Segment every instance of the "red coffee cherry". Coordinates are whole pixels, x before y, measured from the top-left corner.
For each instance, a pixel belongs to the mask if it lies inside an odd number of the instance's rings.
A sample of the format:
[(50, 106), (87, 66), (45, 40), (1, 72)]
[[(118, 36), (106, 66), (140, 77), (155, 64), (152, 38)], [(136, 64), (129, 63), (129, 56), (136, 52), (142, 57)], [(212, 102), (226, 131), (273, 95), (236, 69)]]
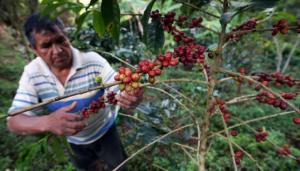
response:
[(139, 81), (140, 77), (141, 76), (137, 73), (135, 73), (131, 75), (132, 82), (133, 81)]
[(232, 137), (233, 136), (234, 137), (238, 135), (238, 132), (236, 130), (232, 130), (230, 133)]
[(296, 125), (300, 124), (300, 118), (298, 117), (293, 119), (294, 124), (298, 124)]

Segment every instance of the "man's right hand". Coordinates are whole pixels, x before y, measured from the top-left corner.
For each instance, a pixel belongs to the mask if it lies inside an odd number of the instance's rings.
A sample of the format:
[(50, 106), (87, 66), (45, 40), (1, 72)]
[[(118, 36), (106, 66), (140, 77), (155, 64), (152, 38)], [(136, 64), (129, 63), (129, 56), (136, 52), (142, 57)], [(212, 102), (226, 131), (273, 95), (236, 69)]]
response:
[(81, 115), (76, 115), (69, 112), (76, 107), (77, 103), (75, 102), (74, 101), (71, 105), (67, 106), (64, 107), (54, 112), (47, 116), (47, 126), (49, 131), (57, 135), (73, 135), (77, 133), (82, 130), (85, 126), (85, 124)]

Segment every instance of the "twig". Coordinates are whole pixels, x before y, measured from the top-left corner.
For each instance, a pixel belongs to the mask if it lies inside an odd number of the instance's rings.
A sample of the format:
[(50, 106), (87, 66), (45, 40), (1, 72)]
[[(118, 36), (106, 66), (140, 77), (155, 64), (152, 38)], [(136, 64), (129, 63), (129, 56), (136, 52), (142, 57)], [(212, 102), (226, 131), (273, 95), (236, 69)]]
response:
[(217, 31), (206, 26), (202, 24), (199, 26), (214, 33), (218, 35), (221, 33)]
[(159, 141), (176, 132), (186, 128), (189, 127), (193, 126), (193, 124), (190, 124), (183, 126), (173, 130), (169, 132), (168, 133), (161, 136), (145, 146), (134, 153), (120, 164), (115, 168), (114, 167), (113, 171), (116, 171), (131, 159), (140, 153), (154, 144)]
[(174, 88), (170, 86), (167, 84), (163, 83), (163, 85), (177, 93), (177, 94), (187, 100), (193, 105), (195, 105), (194, 101), (192, 101), (192, 99), (188, 97)]
[(249, 153), (236, 143), (233, 141), (229, 139), (231, 138), (228, 138), (221, 134), (217, 134), (217, 135), (222, 137), (228, 140), (228, 141), (232, 141), (230, 142), (234, 145), (244, 153), (254, 162), (255, 162), (256, 165), (259, 170), (263, 170), (259, 165), (257, 161), (253, 158), (253, 156)]
[(194, 5), (187, 2), (183, 2), (178, 0), (174, 0), (175, 2), (184, 4), (185, 5), (198, 10), (198, 11), (213, 17), (218, 19), (221, 17), (216, 15), (201, 9), (201, 8), (198, 7)]
[(287, 105), (297, 112), (299, 115), (300, 113), (300, 109), (295, 106), (291, 103), (285, 99), (279, 94), (273, 91), (273, 90), (259, 82), (255, 80), (248, 76), (241, 75), (241, 74), (230, 71), (222, 68), (218, 68), (219, 71), (225, 73), (229, 74), (230, 75), (237, 76), (247, 80), (255, 83), (259, 85), (266, 90), (271, 93), (275, 95), (274, 96), (278, 97), (278, 98), (286, 103), (287, 103)]
[(48, 100), (37, 104), (33, 105), (12, 113), (9, 113), (8, 116), (14, 116), (34, 109), (48, 104), (53, 102), (57, 101), (73, 96), (86, 93), (88, 92), (97, 90), (102, 89), (113, 86), (117, 85), (121, 83), (121, 81), (116, 81), (116, 82), (105, 84), (100, 85), (93, 88), (91, 88), (74, 93), (67, 95), (63, 96), (59, 96)]
[(167, 169), (163, 168), (157, 164), (153, 163), (155, 164), (152, 164), (153, 166), (159, 169), (165, 171), (169, 171)]
[(226, 104), (233, 104), (242, 102), (250, 100), (254, 100), (256, 95), (257, 94), (253, 94), (249, 95), (246, 95), (238, 97), (236, 97), (226, 102)]
[(273, 41), (276, 47), (277, 58), (276, 71), (279, 72), (280, 72), (280, 70), (282, 63), (283, 55), (282, 57), (282, 52), (283, 52), (285, 47), (283, 46), (282, 48), (280, 45), (277, 37), (273, 37)]
[[(235, 156), (231, 142), (229, 139), (230, 138), (227, 138), (228, 143), (232, 159), (234, 170), (237, 171), (237, 166), (235, 160)], [(230, 136), (227, 126), (225, 119), (223, 116), (222, 112), (221, 112), (219, 108), (218, 112), (220, 115), (221, 116), (224, 127), (225, 133), (227, 137), (230, 137)]]
[(94, 48), (93, 50), (92, 48), (92, 50), (101, 54), (105, 54), (110, 56), (127, 65), (133, 69), (138, 69), (136, 67), (125, 61), (119, 57), (118, 57), (115, 55), (111, 53), (99, 50)]
[(194, 148), (187, 145), (182, 144), (175, 142), (174, 144), (181, 147), (186, 148), (195, 152), (196, 152), (198, 151)]
[[(283, 112), (270, 115), (256, 118), (245, 121), (242, 123), (236, 124), (232, 126), (229, 126), (228, 129), (231, 129), (239, 127), (243, 125), (259, 121), (268, 119), (273, 118), (278, 116), (282, 116), (295, 113), (295, 111), (289, 111), (287, 112)], [(213, 137), (216, 134), (222, 133), (225, 131), (223, 130), (213, 133), (207, 137), (209, 138)]]
[(125, 114), (119, 112), (118, 115), (128, 117), (132, 119), (136, 120), (142, 123), (144, 123), (146, 122), (134, 116), (129, 115)]
[(281, 72), (284, 73), (285, 72), (287, 68), (294, 53), (296, 49), (300, 42), (300, 35), (298, 35), (297, 39), (293, 47), (290, 52), (288, 57), (283, 68)]
[[(240, 35), (253, 32), (262, 32), (273, 31), (273, 28), (267, 28), (263, 29), (257, 29), (245, 30), (233, 31), (227, 34), (226, 33), (226, 38), (228, 38), (232, 36), (233, 34), (236, 35)], [(294, 30), (298, 29), (298, 26), (291, 26), (287, 28), (290, 30)]]
[[(274, 143), (268, 138), (266, 138), (267, 141), (275, 147), (275, 149), (279, 149), (282, 147), (280, 147)], [(257, 133), (257, 131), (248, 124), (243, 124), (245, 125), (255, 133)], [(287, 156), (293, 159), (298, 159), (296, 157), (291, 154), (290, 154)], [(239, 122), (244, 123), (244, 121), (236, 117), (233, 118), (239, 121)]]
[(191, 160), (196, 164), (197, 164), (197, 162), (192, 156), (185, 148), (181, 146), (181, 148), (190, 159)]

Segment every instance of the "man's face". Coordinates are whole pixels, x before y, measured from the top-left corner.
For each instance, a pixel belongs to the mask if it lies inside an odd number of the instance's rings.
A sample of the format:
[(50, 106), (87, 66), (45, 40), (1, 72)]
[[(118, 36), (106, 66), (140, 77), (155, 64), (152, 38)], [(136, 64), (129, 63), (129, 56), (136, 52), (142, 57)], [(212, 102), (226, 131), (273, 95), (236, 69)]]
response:
[(61, 69), (65, 69), (72, 66), (72, 53), (70, 44), (67, 37), (65, 35), (56, 25), (54, 28), (55, 32), (47, 31), (43, 31), (36, 33), (34, 33), (35, 45), (33, 48), (36, 54), (42, 58), (47, 64), (50, 68)]

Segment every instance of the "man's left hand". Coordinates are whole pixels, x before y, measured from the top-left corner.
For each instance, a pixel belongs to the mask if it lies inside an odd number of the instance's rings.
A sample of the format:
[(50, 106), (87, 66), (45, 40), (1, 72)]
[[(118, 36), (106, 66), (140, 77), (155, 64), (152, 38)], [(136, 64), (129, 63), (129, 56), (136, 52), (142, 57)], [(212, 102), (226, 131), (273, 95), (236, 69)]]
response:
[(117, 99), (119, 105), (124, 108), (129, 109), (133, 109), (141, 102), (143, 95), (143, 88), (139, 88), (129, 92), (124, 91), (116, 95), (116, 99)]

